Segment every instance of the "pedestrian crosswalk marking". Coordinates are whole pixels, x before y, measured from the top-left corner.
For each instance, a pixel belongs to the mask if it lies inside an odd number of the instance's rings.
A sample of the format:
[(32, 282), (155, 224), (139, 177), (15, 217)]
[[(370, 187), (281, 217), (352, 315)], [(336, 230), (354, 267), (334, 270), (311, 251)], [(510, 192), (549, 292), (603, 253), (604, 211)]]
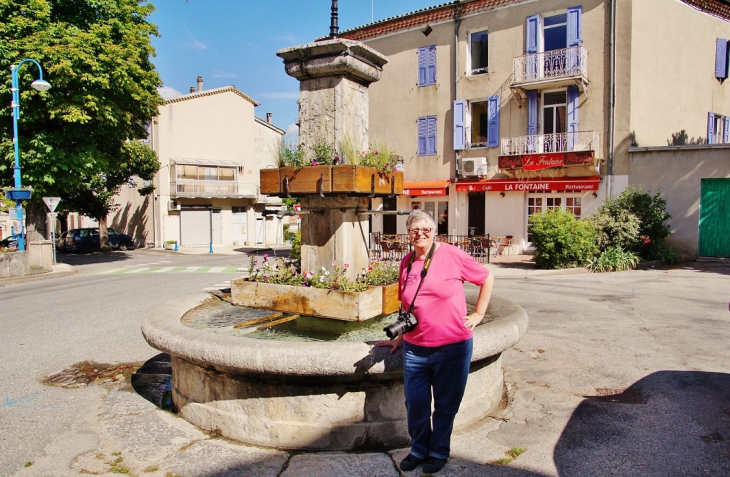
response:
[(164, 267), (136, 266), (129, 267), (117, 267), (92, 271), (84, 273), (84, 275), (109, 275), (163, 273), (200, 273), (241, 274), (247, 270), (238, 266), (168, 266)]
[(141, 268), (133, 269), (126, 272), (124, 273), (130, 274), (139, 273), (150, 270), (152, 268), (150, 267), (143, 267)]

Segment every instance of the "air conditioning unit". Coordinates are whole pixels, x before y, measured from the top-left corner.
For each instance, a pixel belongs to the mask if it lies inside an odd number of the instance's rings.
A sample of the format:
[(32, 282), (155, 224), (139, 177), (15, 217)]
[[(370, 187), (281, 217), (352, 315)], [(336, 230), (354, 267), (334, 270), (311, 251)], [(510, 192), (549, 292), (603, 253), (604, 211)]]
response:
[(181, 205), (175, 201), (170, 200), (169, 202), (168, 200), (168, 211), (180, 211), (181, 209)]
[(485, 176), (487, 172), (487, 157), (474, 157), (472, 158), (462, 158), (462, 174), (464, 177), (468, 177)]

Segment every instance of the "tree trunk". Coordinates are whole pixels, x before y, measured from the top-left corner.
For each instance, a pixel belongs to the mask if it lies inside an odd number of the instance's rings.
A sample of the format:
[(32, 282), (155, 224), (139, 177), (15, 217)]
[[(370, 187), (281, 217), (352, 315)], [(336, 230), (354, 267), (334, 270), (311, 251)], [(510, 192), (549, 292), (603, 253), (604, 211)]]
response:
[(47, 208), (43, 202), (28, 201), (23, 204), (26, 210), (26, 242), (45, 240), (46, 234), (46, 216)]
[(101, 218), (98, 218), (99, 232), (100, 247), (100, 251), (107, 252), (111, 251), (111, 248), (109, 244), (108, 232), (107, 221), (107, 217), (105, 216)]

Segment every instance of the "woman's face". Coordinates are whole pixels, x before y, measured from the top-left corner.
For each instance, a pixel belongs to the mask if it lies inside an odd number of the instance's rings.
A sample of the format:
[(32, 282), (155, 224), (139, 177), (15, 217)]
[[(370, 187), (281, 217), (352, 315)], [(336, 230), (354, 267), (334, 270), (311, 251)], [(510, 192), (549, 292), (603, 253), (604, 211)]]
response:
[(409, 227), (408, 233), (411, 244), (415, 247), (424, 249), (430, 247), (434, 241), (435, 231), (430, 223), (430, 222), (419, 220), (413, 221)]

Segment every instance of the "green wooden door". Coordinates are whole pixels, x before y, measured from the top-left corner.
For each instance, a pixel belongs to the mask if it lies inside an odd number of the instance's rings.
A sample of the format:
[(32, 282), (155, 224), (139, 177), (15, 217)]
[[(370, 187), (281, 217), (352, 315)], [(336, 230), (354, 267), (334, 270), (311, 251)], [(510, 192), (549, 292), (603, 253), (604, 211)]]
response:
[(698, 248), (698, 255), (710, 257), (730, 257), (730, 179), (701, 179), (701, 195)]

